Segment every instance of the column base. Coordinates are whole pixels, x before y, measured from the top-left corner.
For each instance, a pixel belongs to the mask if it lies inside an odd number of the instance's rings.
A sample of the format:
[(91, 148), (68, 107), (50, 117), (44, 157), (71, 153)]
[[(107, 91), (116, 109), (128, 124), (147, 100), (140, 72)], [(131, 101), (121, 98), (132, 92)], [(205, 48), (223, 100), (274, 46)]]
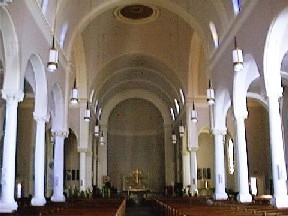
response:
[(54, 195), (51, 197), (51, 201), (56, 202), (65, 202), (66, 199), (65, 199), (64, 195)]
[(270, 201), (270, 203), (274, 206), (278, 208), (287, 208), (288, 206), (288, 195), (283, 195), (285, 196), (277, 197), (273, 197)]
[(43, 197), (33, 197), (31, 201), (31, 205), (34, 206), (44, 206), (46, 203), (46, 199)]
[(12, 202), (13, 203), (8, 203), (1, 201), (0, 202), (0, 213), (12, 213), (12, 212), (17, 210), (18, 206), (16, 201)]
[(213, 199), (216, 200), (227, 200), (228, 198), (228, 197), (227, 193), (214, 193), (213, 195)]
[(237, 196), (237, 200), (242, 203), (251, 203), (252, 202), (252, 198), (251, 194), (238, 194)]

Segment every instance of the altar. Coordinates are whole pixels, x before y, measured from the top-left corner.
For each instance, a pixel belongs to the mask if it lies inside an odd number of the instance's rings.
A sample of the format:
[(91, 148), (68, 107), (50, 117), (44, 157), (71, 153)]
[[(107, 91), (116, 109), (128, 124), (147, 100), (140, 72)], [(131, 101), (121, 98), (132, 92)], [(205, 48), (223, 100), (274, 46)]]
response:
[(142, 171), (138, 169), (135, 170), (131, 172), (132, 173), (126, 176), (123, 176), (123, 186), (122, 190), (125, 191), (127, 191), (128, 195), (128, 198), (132, 198), (135, 196), (140, 196), (144, 198), (148, 197), (147, 196), (147, 193), (150, 191), (149, 186), (149, 174)]

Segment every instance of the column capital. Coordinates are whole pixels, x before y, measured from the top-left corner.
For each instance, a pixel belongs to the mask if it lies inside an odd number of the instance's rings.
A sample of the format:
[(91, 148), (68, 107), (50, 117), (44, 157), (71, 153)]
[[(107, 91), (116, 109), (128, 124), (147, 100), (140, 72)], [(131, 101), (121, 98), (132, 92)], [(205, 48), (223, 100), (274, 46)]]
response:
[(7, 102), (10, 101), (20, 102), (23, 101), (24, 95), (24, 93), (20, 91), (11, 90), (5, 89), (3, 89), (2, 92), (2, 96)]
[(215, 135), (223, 135), (223, 136), (227, 134), (227, 129), (226, 128), (218, 129), (215, 128), (211, 130), (212, 134)]
[(52, 134), (55, 136), (69, 137), (68, 136), (69, 132), (67, 130), (63, 130), (53, 131), (51, 129)]
[(40, 121), (44, 122), (48, 122), (50, 118), (50, 115), (48, 114), (44, 115), (38, 114), (34, 112), (33, 111), (33, 116), (35, 121), (38, 122), (42, 122)]
[(248, 112), (246, 109), (245, 111), (236, 113), (234, 111), (234, 116), (236, 120), (239, 119), (246, 119), (248, 116)]
[(278, 87), (280, 88), (275, 88), (278, 90), (275, 90), (267, 92), (268, 101), (270, 98), (277, 98), (277, 99), (282, 97), (283, 95), (283, 87)]
[(188, 151), (191, 152), (197, 152), (199, 149), (199, 147), (188, 147)]
[(88, 151), (88, 149), (87, 148), (79, 147), (77, 148), (79, 149), (77, 149), (79, 153), (87, 153)]

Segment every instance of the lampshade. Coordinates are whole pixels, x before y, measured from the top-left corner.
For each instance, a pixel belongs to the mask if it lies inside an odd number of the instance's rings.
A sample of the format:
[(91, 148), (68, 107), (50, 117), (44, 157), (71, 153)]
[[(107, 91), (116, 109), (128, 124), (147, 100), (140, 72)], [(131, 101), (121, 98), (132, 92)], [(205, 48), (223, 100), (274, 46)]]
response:
[(198, 121), (197, 116), (198, 115), (196, 110), (195, 109), (195, 105), (193, 100), (193, 106), (191, 114), (191, 121), (195, 123)]
[(76, 86), (76, 79), (75, 77), (74, 84), (71, 94), (71, 104), (76, 105), (74, 104), (78, 104), (78, 90)]
[(88, 122), (90, 121), (90, 111), (88, 102), (87, 101), (87, 106), (85, 111), (84, 114), (84, 120)]
[(215, 102), (214, 88), (213, 90), (212, 87), (210, 79), (209, 78), (207, 93), (207, 99), (208, 105), (213, 105)]
[(104, 146), (103, 145), (105, 144), (103, 131), (102, 130), (101, 135), (99, 141), (100, 145)]
[(52, 47), (50, 48), (49, 55), (49, 60), (47, 64), (47, 70), (50, 72), (55, 72), (53, 71), (57, 70), (58, 66), (58, 51), (55, 45), (55, 38), (53, 35)]
[(185, 129), (183, 125), (179, 125), (179, 134), (181, 138), (182, 136), (183, 138), (184, 134)]
[(54, 144), (55, 142), (55, 138), (53, 134), (51, 134), (50, 139), (51, 144)]
[(176, 135), (173, 133), (171, 137), (172, 139), (172, 143), (175, 144), (176, 144), (177, 140)]
[(238, 48), (237, 44), (236, 37), (234, 37), (234, 49), (232, 53), (233, 59), (233, 63), (234, 71), (237, 72), (241, 71), (243, 68), (244, 67), (243, 62), (244, 62), (243, 57), (243, 52), (242, 50)]
[(100, 133), (100, 129), (99, 124), (97, 119), (94, 127), (94, 135), (97, 137), (99, 137)]

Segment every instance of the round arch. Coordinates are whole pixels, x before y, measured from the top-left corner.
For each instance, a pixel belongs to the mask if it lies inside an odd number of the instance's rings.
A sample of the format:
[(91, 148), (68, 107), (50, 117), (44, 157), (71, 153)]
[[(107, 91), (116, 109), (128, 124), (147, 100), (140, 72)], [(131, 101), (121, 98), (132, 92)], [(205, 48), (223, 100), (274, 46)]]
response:
[[(19, 52), (18, 41), (16, 31), (11, 17), (9, 13), (6, 8), (2, 7), (0, 7), (0, 30), (2, 33), (4, 48), (4, 71), (5, 75), (4, 78), (3, 91), (6, 95), (12, 92), (23, 92), (21, 91), (20, 90), (20, 71)], [(10, 88), (13, 86), (13, 89)]]
[(247, 106), (246, 102), (247, 92), (249, 87), (252, 83), (254, 81), (260, 76), (260, 74), (256, 63), (255, 60), (251, 54), (246, 54), (244, 57), (244, 69), (239, 73), (235, 73), (233, 84), (233, 107), (234, 115), (237, 116), (241, 115), (246, 115), (247, 111)]
[(265, 85), (267, 96), (274, 95), (280, 96), (282, 94), (281, 81), (281, 73), (280, 75), (281, 63), (283, 58), (288, 49), (288, 43), (287, 39), (288, 35), (288, 25), (287, 21), (288, 17), (288, 6), (275, 18), (270, 27), (267, 36), (265, 44), (263, 62), (263, 69)]
[(46, 116), (47, 114), (47, 80), (44, 66), (39, 55), (35, 54), (32, 54), (29, 59), (33, 68), (33, 73), (35, 81), (35, 107), (34, 114), (37, 116)]
[[(93, 20), (95, 17), (99, 15), (105, 11), (118, 6), (120, 6), (126, 3), (131, 3), (129, 0), (113, 0), (104, 3), (99, 6), (100, 7), (94, 8), (82, 19), (77, 28), (74, 29), (71, 35), (72, 35), (68, 45), (67, 48), (68, 57), (73, 53), (71, 52), (75, 38), (76, 38), (78, 33), (82, 31), (89, 24), (89, 20)], [(198, 33), (203, 40), (207, 39), (206, 38), (206, 37), (203, 30), (191, 14), (188, 13), (185, 9), (170, 1), (169, 1), (150, 0), (149, 3), (158, 6), (162, 7), (174, 13), (182, 19)], [(147, 3), (147, 0), (137, 0), (133, 2), (135, 4), (143, 4)], [(205, 47), (205, 52), (207, 55), (208, 51), (208, 47)]]
[[(136, 71), (138, 75), (139, 70), (145, 74), (149, 74), (150, 75), (144, 79), (147, 80), (160, 80), (161, 85), (157, 87), (163, 86), (162, 88), (167, 92), (172, 92), (170, 94), (178, 97), (179, 93), (179, 88), (184, 88), (176, 72), (172, 70), (163, 62), (159, 59), (154, 56), (144, 55), (140, 53), (134, 53), (132, 54), (126, 54), (119, 56), (112, 59), (103, 66), (99, 71), (96, 78), (93, 81), (93, 86), (97, 86), (95, 96), (99, 97), (100, 92), (106, 86), (107, 89), (107, 83), (111, 84), (111, 80), (115, 79), (124, 74), (127, 78), (127, 74), (131, 74), (131, 72)], [(131, 58), (135, 62), (138, 62), (140, 59), (149, 62), (150, 65), (155, 65), (152, 67), (145, 67), (139, 66), (135, 63), (135, 65), (131, 65)], [(108, 87), (111, 92), (111, 88), (109, 85)], [(165, 75), (161, 72), (165, 71)], [(139, 77), (133, 77), (136, 78), (140, 80)]]
[(170, 124), (171, 124), (170, 112), (169, 111), (165, 104), (155, 95), (147, 91), (138, 89), (139, 90), (128, 90), (120, 93), (116, 95), (112, 98), (105, 104), (103, 104), (103, 108), (104, 106), (105, 108), (102, 113), (101, 124), (107, 125), (110, 114), (116, 105), (125, 100), (133, 98), (137, 98), (144, 99), (150, 102), (156, 106), (161, 113), (165, 125)]
[(65, 122), (64, 109), (64, 103), (63, 92), (59, 83), (55, 83), (52, 90), (51, 95), (51, 104), (50, 108), (51, 108), (52, 131), (63, 131), (64, 129)]

